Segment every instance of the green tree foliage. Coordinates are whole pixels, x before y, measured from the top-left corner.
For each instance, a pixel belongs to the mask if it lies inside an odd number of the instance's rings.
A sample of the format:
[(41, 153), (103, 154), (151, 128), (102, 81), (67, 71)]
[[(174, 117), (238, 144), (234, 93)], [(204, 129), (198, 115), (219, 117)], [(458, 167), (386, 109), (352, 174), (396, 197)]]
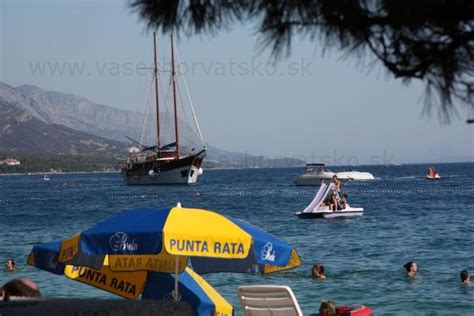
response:
[(442, 118), (448, 121), (455, 112), (455, 102), (473, 108), (474, 80), (474, 1), (470, 0), (290, 0), (283, 1), (261, 0), (227, 1), (198, 0), (180, 1), (152, 0), (133, 0), (130, 5), (148, 24), (150, 29), (160, 29), (164, 32), (184, 33), (188, 35), (199, 33), (214, 34), (238, 22), (247, 23), (255, 23), (263, 46), (271, 48), (274, 57), (278, 58), (289, 53), (294, 35), (305, 36), (322, 43), (324, 49), (331, 48), (339, 49), (347, 55), (354, 55), (358, 57), (373, 56), (383, 64), (386, 70), (394, 76), (408, 82), (413, 79), (420, 79), (426, 84), (426, 109), (429, 110), (431, 105), (436, 105)]
[(55, 172), (92, 172), (97, 171), (101, 172), (106, 171), (118, 171), (124, 165), (124, 161), (112, 156), (75, 155), (63, 155), (43, 153), (25, 154), (27, 153), (0, 153), (0, 160), (11, 158), (19, 160), (21, 164), (18, 166), (8, 166), (5, 164), (0, 164), (0, 174), (22, 173)]

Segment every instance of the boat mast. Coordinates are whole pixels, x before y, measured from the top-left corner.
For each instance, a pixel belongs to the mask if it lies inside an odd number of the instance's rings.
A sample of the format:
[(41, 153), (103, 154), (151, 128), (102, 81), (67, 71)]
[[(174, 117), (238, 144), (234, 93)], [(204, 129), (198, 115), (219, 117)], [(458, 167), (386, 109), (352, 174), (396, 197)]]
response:
[(153, 32), (154, 46), (154, 69), (155, 89), (156, 109), (156, 118), (157, 138), (157, 151), (159, 151), (160, 147), (160, 129), (159, 108), (159, 99), (158, 80), (158, 76), (157, 57), (156, 38), (156, 34), (157, 33)]
[(179, 159), (179, 145), (178, 126), (177, 108), (176, 95), (176, 78), (175, 63), (174, 42), (173, 38), (173, 34), (171, 34), (171, 39), (172, 69), (173, 94), (174, 110), (175, 131), (176, 147), (176, 159)]

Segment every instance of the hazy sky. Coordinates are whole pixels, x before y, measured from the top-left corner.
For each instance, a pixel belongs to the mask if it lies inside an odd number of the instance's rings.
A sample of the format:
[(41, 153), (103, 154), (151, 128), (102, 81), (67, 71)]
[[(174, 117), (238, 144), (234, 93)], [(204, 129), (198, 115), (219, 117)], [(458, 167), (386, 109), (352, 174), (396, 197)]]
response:
[[(187, 68), (187, 79), (205, 139), (209, 143), (222, 149), (271, 156), (299, 157), (309, 162), (325, 161), (334, 164), (392, 163), (474, 160), (474, 124), (468, 125), (464, 122), (470, 113), (464, 108), (458, 108), (460, 117), (447, 126), (440, 123), (435, 110), (431, 117), (422, 114), (423, 84), (415, 81), (407, 86), (387, 75), (379, 64), (370, 73), (358, 66), (357, 59), (340, 60), (341, 53), (334, 51), (322, 58), (319, 43), (295, 38), (290, 56), (275, 65), (269, 63), (269, 51), (259, 53), (254, 23), (246, 25), (235, 25), (230, 31), (219, 33), (216, 37), (198, 36), (188, 38), (183, 35), (177, 41), (181, 59)], [(87, 98), (92, 102), (133, 110), (142, 102), (149, 85), (149, 74), (141, 68), (150, 61), (152, 38), (145, 25), (127, 6), (127, 2), (109, 1), (0, 1), (0, 81), (11, 85), (32, 84), (45, 89), (76, 94)], [(159, 36), (160, 56), (169, 46), (166, 37)]]

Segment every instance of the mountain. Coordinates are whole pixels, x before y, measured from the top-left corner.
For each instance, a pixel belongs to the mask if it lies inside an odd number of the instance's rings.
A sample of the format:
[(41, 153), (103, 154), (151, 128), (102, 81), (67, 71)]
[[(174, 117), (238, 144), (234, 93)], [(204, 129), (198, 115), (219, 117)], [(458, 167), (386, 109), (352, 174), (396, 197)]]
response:
[(48, 122), (45, 118), (45, 113), (39, 105), (32, 99), (9, 86), (4, 84), (0, 84), (0, 149), (4, 152), (36, 152), (60, 154), (124, 154), (126, 147), (124, 143), (107, 139), (88, 133), (83, 132), (58, 124)]
[[(105, 105), (96, 104), (80, 96), (52, 91), (47, 91), (33, 85), (22, 85), (16, 88), (10, 86), (4, 83), (0, 83), (0, 111), (2, 115), (0, 119), (0, 151), (7, 151), (40, 152), (79, 154), (106, 153), (120, 153), (125, 157), (125, 150), (127, 146), (124, 142), (126, 135), (136, 139), (140, 139), (140, 135), (145, 119), (145, 115), (141, 113), (119, 109)], [(304, 165), (304, 161), (286, 158), (280, 159), (270, 159), (263, 156), (258, 156), (222, 150), (208, 144), (208, 154), (204, 164), (209, 167), (232, 168), (271, 167), (287, 167), (299, 165)], [(185, 130), (183, 139), (190, 129), (184, 122), (179, 124)], [(163, 113), (162, 120), (171, 120), (170, 113)]]
[[(137, 134), (141, 129), (143, 122), (143, 114), (118, 109), (105, 105), (96, 104), (82, 97), (64, 93), (44, 90), (35, 86), (29, 85), (23, 85), (14, 89), (24, 97), (34, 101), (29, 103), (28, 111), (44, 122), (50, 124), (59, 124), (80, 131), (119, 141), (125, 141), (125, 135), (135, 138), (139, 137)], [(2, 88), (0, 85), (0, 97), (2, 94)]]
[(123, 152), (124, 144), (98, 137), (94, 135), (77, 131), (57, 124), (47, 124), (35, 118), (26, 112), (11, 104), (0, 100), (0, 147), (2, 151), (27, 152), (36, 152), (62, 154), (107, 154)]
[(306, 165), (304, 160), (292, 158), (269, 158), (261, 155), (259, 156), (223, 150), (217, 148), (211, 145), (207, 144), (207, 148), (208, 154), (204, 162), (208, 164), (212, 164), (213, 167), (230, 168), (282, 168), (289, 167), (302, 166)]

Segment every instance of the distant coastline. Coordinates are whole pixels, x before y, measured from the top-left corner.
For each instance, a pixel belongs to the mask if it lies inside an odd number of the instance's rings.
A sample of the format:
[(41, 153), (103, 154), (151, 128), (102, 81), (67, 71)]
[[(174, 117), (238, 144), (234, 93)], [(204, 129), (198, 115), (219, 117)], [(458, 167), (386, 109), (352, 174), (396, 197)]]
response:
[(79, 174), (105, 174), (120, 173), (120, 171), (72, 171), (70, 172), (40, 172), (20, 173), (0, 173), (0, 176), (41, 176), (46, 175), (50, 176), (55, 175)]
[[(121, 170), (93, 170), (89, 171), (40, 171), (18, 172), (0, 172), (0, 176), (40, 176), (47, 175), (51, 176), (56, 175), (79, 174), (111, 174), (115, 173), (119, 174)], [(333, 169), (340, 170), (344, 169), (353, 168), (359, 170), (368, 167), (391, 167), (425, 165), (433, 165), (468, 164), (474, 164), (474, 161), (467, 161), (463, 162), (425, 162), (407, 163), (393, 164), (385, 165), (381, 164), (349, 166), (343, 165), (329, 165), (328, 167)], [(233, 170), (248, 170), (271, 169), (291, 169), (302, 168), (302, 166), (289, 166), (287, 167), (216, 167), (204, 168), (203, 167), (204, 171)], [(11, 169), (16, 168), (14, 167), (10, 167)]]

